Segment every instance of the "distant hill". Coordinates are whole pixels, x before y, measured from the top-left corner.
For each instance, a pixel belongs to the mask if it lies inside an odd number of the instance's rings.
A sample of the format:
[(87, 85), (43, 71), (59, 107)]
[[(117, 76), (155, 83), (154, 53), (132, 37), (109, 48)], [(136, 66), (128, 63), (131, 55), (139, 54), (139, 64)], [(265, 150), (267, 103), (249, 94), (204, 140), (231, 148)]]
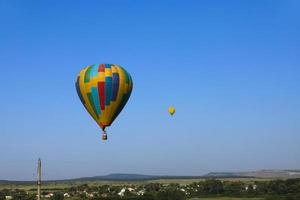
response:
[[(59, 182), (86, 181), (142, 181), (147, 180), (170, 179), (192, 179), (215, 178), (247, 178), (251, 177), (256, 178), (269, 178), (273, 179), (277, 178), (281, 179), (294, 178), (300, 178), (300, 170), (258, 170), (260, 171), (240, 172), (211, 172), (205, 175), (199, 176), (162, 176), (152, 175), (132, 174), (118, 173), (101, 176), (85, 177), (73, 179), (57, 180), (45, 181), (48, 182)], [(31, 184), (36, 182), (34, 181), (18, 181), (0, 180), (0, 184)]]
[(24, 184), (32, 184), (37, 182), (35, 181), (22, 181), (8, 180), (0, 180), (0, 184), (4, 185), (15, 184), (19, 184), (17, 185), (21, 184), (19, 185)]
[(148, 175), (136, 174), (130, 174), (114, 173), (116, 174), (111, 174), (103, 176), (86, 177), (74, 179), (71, 180), (80, 181), (86, 181), (101, 180), (122, 181), (126, 181), (143, 180), (150, 180), (155, 179), (159, 176)]
[(273, 178), (271, 179), (277, 178), (281, 179), (294, 178), (300, 178), (300, 170), (261, 170), (257, 171), (241, 172), (213, 172), (209, 173), (206, 175), (204, 176), (211, 177), (230, 177), (239, 176), (246, 177), (265, 178)]

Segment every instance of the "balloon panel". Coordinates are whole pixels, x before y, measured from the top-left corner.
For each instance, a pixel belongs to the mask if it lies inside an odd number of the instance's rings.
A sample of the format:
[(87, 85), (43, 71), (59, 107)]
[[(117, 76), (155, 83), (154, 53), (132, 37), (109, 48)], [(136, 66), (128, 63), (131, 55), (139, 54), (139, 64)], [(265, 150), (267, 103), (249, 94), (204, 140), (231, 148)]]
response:
[(176, 110), (175, 109), (173, 106), (171, 106), (168, 108), (168, 112), (172, 115), (174, 114)]

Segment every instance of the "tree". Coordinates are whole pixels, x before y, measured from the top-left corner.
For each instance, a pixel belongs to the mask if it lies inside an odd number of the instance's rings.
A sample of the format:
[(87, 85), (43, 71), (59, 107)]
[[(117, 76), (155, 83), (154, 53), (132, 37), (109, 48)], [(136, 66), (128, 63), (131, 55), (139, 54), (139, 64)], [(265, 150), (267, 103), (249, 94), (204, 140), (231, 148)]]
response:
[(23, 190), (16, 189), (12, 194), (12, 199), (15, 200), (27, 200), (28, 199), (27, 196), (26, 192)]
[(256, 193), (263, 194), (267, 194), (268, 192), (268, 182), (257, 181), (256, 180), (255, 185), (257, 185), (256, 191), (258, 192)]
[(245, 187), (243, 183), (239, 181), (229, 181), (231, 182), (226, 182), (224, 185), (224, 193), (227, 195), (236, 195), (241, 194), (244, 189), (244, 187)]
[(285, 182), (285, 183), (287, 187), (287, 192), (290, 193), (299, 193), (300, 195), (300, 180), (299, 178), (297, 179), (287, 179)]
[(148, 192), (155, 192), (160, 190), (161, 186), (159, 183), (150, 183), (145, 185), (145, 190)]
[(254, 185), (250, 184), (249, 183), (247, 193), (252, 195), (256, 193), (256, 190), (254, 190)]
[(270, 181), (269, 186), (269, 191), (270, 193), (281, 194), (286, 194), (287, 192), (287, 186), (285, 185), (285, 181), (281, 180), (277, 180), (273, 181)]
[(26, 200), (36, 200), (36, 194), (27, 194)]
[(88, 191), (89, 189), (89, 188), (88, 184), (84, 184), (80, 185), (76, 188), (80, 191), (86, 191), (84, 190)]
[(139, 200), (154, 200), (155, 198), (153, 194), (145, 193), (147, 194), (145, 194), (142, 196), (138, 197)]
[(169, 190), (163, 191), (158, 192), (155, 199), (158, 200), (185, 200), (186, 198), (185, 199), (185, 195), (182, 191), (170, 189)]
[(5, 195), (3, 196), (7, 196), (11, 195), (11, 190), (4, 188), (4, 190), (3, 188), (1, 192)]
[(1, 190), (0, 193), (0, 200), (5, 200), (5, 195)]
[(219, 180), (211, 179), (207, 179), (209, 180), (204, 181), (203, 189), (206, 194), (222, 194), (224, 191), (223, 187), (223, 183)]
[(124, 193), (124, 197), (128, 198), (131, 197), (136, 196), (134, 194), (127, 189), (126, 189)]
[(64, 199), (64, 195), (61, 193), (55, 192), (57, 193), (54, 193), (52, 197), (51, 196), (50, 200), (63, 200)]

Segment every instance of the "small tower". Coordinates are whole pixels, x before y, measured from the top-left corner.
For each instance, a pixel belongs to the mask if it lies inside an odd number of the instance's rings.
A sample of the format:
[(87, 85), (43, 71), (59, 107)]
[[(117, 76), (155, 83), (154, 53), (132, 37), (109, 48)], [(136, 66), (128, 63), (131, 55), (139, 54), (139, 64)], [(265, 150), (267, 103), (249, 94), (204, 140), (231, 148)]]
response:
[(38, 161), (37, 172), (37, 179), (38, 177), (37, 184), (37, 188), (38, 186), (37, 191), (37, 199), (40, 200), (41, 198), (41, 160), (39, 157)]

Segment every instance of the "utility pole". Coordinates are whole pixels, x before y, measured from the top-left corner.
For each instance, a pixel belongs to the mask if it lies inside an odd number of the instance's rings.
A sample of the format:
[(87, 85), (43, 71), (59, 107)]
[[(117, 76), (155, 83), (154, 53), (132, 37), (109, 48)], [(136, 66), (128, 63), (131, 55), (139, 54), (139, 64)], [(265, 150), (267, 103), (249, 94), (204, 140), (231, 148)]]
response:
[(37, 199), (40, 200), (41, 198), (41, 160), (39, 157), (38, 161), (37, 172), (37, 179), (38, 177), (37, 186), (38, 187), (37, 190), (38, 194), (37, 195)]

